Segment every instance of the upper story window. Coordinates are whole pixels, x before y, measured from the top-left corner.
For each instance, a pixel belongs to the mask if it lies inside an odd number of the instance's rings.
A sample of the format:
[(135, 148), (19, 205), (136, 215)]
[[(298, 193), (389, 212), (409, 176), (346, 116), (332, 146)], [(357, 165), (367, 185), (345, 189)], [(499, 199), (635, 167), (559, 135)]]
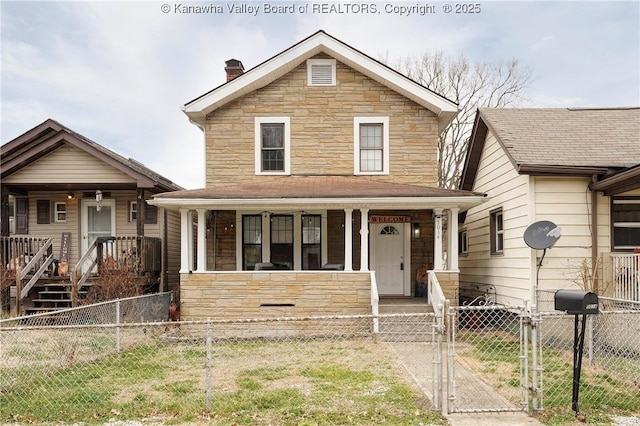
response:
[(640, 199), (614, 199), (612, 205), (613, 242), (613, 246), (614, 250), (620, 250), (640, 248)]
[(336, 86), (336, 59), (309, 59), (307, 62), (307, 66), (308, 86)]
[(491, 254), (503, 254), (504, 246), (504, 234), (503, 213), (502, 208), (500, 208), (490, 212), (490, 246)]
[(289, 117), (255, 117), (255, 170), (256, 174), (290, 174), (290, 121)]
[(354, 172), (356, 175), (361, 174), (389, 174), (389, 117), (354, 117)]

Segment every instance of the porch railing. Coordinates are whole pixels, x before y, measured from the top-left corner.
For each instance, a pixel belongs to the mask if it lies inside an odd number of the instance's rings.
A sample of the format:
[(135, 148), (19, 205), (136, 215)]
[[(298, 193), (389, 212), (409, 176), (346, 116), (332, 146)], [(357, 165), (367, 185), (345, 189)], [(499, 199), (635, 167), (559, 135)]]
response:
[(635, 301), (640, 301), (640, 253), (627, 254), (617, 253), (611, 253), (614, 289), (613, 294), (613, 298)]
[[(16, 284), (16, 297), (18, 312), (20, 308), (20, 301), (26, 297), (33, 286), (44, 273), (49, 270), (53, 260), (52, 242), (51, 238), (28, 237), (0, 237), (0, 269), (2, 273), (0, 279), (0, 297), (3, 309), (8, 306), (11, 286)], [(29, 281), (23, 286), (23, 282), (28, 277)]]
[(123, 236), (98, 237), (85, 252), (74, 268), (71, 276), (73, 281), (72, 298), (72, 305), (76, 307), (79, 291), (91, 274), (100, 273), (102, 268), (107, 266), (120, 267), (127, 267), (141, 274), (161, 272), (161, 240), (155, 237)]

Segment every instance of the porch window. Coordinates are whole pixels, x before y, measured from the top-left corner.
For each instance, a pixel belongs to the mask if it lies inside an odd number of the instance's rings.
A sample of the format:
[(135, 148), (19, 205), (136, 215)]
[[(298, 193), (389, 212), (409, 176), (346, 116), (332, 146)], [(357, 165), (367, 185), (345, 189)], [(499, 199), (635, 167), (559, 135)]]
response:
[(389, 174), (389, 121), (388, 117), (356, 117), (354, 120), (354, 152), (355, 174)]
[(293, 269), (294, 257), (294, 246), (293, 242), (294, 230), (294, 223), (292, 215), (271, 215), (271, 243), (270, 247), (271, 259), (272, 264), (286, 265), (287, 269)]
[(311, 270), (320, 269), (321, 265), (321, 215), (302, 215), (302, 270)]
[(503, 254), (504, 245), (504, 241), (503, 214), (502, 208), (490, 211), (490, 244), (491, 254)]
[(290, 166), (290, 122), (289, 117), (256, 117), (255, 122), (255, 170), (256, 174), (289, 174)]
[(251, 270), (255, 269), (255, 264), (262, 262), (262, 215), (243, 215), (242, 220), (243, 226), (242, 230), (243, 242), (243, 270)]
[(66, 223), (67, 219), (66, 214), (66, 203), (64, 202), (55, 202), (54, 207), (54, 218), (56, 223)]
[(640, 247), (640, 199), (614, 199), (612, 206), (613, 240), (613, 244), (614, 250), (627, 250)]

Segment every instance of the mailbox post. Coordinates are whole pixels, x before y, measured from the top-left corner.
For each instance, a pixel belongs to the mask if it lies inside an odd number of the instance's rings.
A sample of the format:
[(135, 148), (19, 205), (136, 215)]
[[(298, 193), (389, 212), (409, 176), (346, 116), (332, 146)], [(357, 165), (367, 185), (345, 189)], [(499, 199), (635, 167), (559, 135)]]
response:
[(574, 314), (575, 318), (574, 325), (574, 347), (573, 368), (572, 409), (577, 415), (579, 411), (578, 403), (579, 389), (583, 351), (586, 320), (586, 315), (599, 314), (598, 303), (598, 297), (595, 293), (589, 292), (569, 290), (557, 290), (554, 297), (555, 309), (560, 311), (564, 311), (568, 314)]

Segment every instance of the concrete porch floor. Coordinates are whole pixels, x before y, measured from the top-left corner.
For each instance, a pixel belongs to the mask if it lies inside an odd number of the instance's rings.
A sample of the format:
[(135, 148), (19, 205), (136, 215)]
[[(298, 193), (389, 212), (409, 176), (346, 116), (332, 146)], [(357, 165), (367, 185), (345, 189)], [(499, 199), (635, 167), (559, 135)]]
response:
[(381, 296), (379, 300), (379, 310), (380, 314), (407, 313), (426, 313), (433, 312), (433, 309), (425, 297), (389, 297)]

